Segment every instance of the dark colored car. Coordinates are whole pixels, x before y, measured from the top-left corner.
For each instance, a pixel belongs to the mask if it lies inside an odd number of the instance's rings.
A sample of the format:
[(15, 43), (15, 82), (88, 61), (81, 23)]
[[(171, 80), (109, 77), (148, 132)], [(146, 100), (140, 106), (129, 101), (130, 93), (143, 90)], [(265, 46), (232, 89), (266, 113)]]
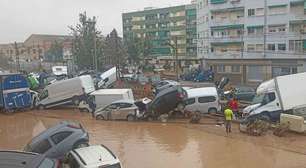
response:
[(158, 94), (156, 96), (153, 101), (149, 104), (148, 110), (145, 116), (148, 119), (155, 119), (159, 116), (163, 114), (165, 114), (176, 109), (183, 109), (185, 105), (184, 103), (187, 98), (187, 94), (185, 90), (182, 87), (178, 86), (174, 86), (163, 90)]
[(26, 146), (24, 150), (28, 152), (31, 152), (43, 154), (50, 158), (55, 158), (60, 159), (64, 158), (65, 154), (74, 149), (83, 147), (88, 146), (89, 139), (89, 135), (88, 134), (83, 128), (81, 124), (72, 122), (64, 121), (44, 131), (37, 136), (32, 139), (30, 143)]
[(25, 152), (15, 151), (0, 151), (0, 167), (3, 168), (60, 168), (61, 166), (59, 162), (59, 161), (52, 159), (47, 158), (43, 155), (38, 154), (34, 153)]
[(225, 98), (229, 99), (236, 96), (237, 100), (242, 101), (247, 101), (249, 102), (253, 101), (254, 96), (255, 98), (256, 93), (255, 89), (251, 87), (243, 86), (236, 86), (234, 90), (230, 91), (229, 91), (226, 93), (224, 93), (225, 97)]

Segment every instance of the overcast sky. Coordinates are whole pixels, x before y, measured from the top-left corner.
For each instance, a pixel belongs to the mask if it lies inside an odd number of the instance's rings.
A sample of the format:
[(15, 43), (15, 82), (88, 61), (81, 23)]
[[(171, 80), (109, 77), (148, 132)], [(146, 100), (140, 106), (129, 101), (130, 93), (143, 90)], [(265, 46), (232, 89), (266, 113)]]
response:
[(117, 29), (119, 34), (122, 35), (122, 24), (121, 13), (126, 12), (141, 10), (145, 7), (165, 7), (186, 4), (190, 3), (191, 0), (0, 0), (0, 43), (5, 43), (17, 41), (22, 42), (31, 34), (68, 34), (69, 32), (68, 26), (77, 24), (78, 18), (78, 14), (81, 12), (86, 11), (88, 16), (97, 16), (98, 20), (98, 29), (102, 30), (103, 34), (109, 33), (113, 28)]

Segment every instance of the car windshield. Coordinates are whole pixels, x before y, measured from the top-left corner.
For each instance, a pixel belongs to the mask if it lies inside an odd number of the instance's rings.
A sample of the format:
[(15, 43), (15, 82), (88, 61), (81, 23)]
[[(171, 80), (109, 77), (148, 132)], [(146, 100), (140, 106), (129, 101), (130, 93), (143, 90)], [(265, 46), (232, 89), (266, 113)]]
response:
[(253, 98), (252, 103), (253, 104), (258, 104), (262, 102), (264, 98), (264, 97), (263, 93), (262, 95), (257, 95)]

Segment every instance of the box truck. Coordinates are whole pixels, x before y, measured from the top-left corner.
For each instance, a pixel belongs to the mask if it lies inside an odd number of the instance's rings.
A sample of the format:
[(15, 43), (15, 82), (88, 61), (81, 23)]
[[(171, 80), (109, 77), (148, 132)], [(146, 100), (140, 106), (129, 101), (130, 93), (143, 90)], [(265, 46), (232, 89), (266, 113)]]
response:
[(40, 100), (37, 105), (38, 108), (41, 109), (53, 107), (70, 103), (72, 103), (75, 105), (79, 105), (80, 102), (84, 94), (88, 94), (94, 91), (95, 91), (93, 80), (90, 75), (86, 75), (78, 77), (77, 77), (65, 80), (59, 81), (56, 82), (47, 86), (42, 92), (39, 96)]
[(246, 118), (260, 118), (267, 119), (274, 122), (279, 121), (281, 112), (282, 113), (292, 114), (294, 108), (301, 106), (306, 104), (306, 73), (300, 73), (296, 74), (288, 75), (276, 77), (259, 85), (256, 91), (256, 102), (253, 104), (247, 107), (243, 111), (243, 115), (249, 116)]
[(101, 80), (98, 83), (98, 88), (111, 88), (115, 83), (117, 79), (117, 71), (116, 67), (114, 67), (105, 72), (100, 75)]
[[(131, 89), (102, 89), (95, 91), (90, 94), (91, 100), (93, 100), (96, 106), (96, 109), (104, 108), (106, 106), (110, 104), (115, 101), (122, 100), (134, 100), (134, 98), (133, 93)], [(92, 112), (92, 109), (90, 109), (89, 105), (84, 102), (82, 102), (79, 106), (79, 108), (81, 111), (85, 111)]]

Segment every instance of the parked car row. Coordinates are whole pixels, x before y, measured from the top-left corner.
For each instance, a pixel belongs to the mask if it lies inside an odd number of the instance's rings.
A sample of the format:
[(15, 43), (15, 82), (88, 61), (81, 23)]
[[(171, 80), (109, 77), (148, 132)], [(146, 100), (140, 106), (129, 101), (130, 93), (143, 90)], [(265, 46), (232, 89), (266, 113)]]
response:
[(122, 168), (119, 158), (109, 149), (103, 145), (97, 145), (89, 146), (89, 136), (85, 129), (79, 123), (64, 121), (44, 131), (32, 139), (26, 146), (23, 151), (0, 151), (0, 167), (3, 168), (64, 168), (96, 168), (100, 167), (107, 168)]

